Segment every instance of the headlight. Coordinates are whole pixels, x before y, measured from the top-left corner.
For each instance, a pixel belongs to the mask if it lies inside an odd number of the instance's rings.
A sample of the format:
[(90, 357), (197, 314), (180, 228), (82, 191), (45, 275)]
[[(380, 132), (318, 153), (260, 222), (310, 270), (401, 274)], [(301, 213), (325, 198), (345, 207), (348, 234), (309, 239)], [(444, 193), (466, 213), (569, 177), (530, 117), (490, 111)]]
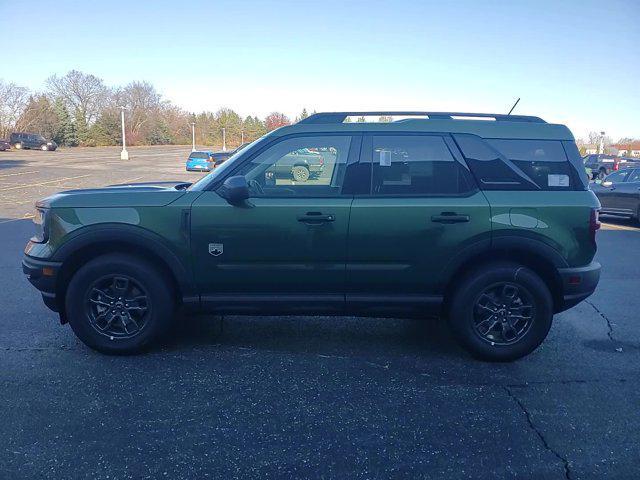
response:
[(48, 239), (48, 225), (47, 219), (49, 210), (42, 208), (36, 208), (33, 220), (35, 227), (35, 234), (30, 240), (37, 243), (45, 243)]

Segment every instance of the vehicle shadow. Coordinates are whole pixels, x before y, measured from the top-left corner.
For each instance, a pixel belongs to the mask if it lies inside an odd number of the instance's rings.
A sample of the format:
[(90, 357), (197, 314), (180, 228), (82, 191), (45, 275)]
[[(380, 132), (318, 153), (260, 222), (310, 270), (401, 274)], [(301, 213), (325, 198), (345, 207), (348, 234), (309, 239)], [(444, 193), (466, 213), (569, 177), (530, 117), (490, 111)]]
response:
[(28, 162), (24, 160), (0, 159), (0, 169), (13, 168), (23, 166)]
[(229, 316), (211, 315), (191, 316), (181, 315), (163, 348), (171, 350), (190, 350), (194, 347), (223, 346), (254, 350), (350, 357), (355, 356), (379, 356), (403, 354), (413, 354), (443, 357), (459, 357), (464, 355), (452, 337), (445, 320), (435, 318), (415, 319), (376, 319), (356, 317), (298, 316)]

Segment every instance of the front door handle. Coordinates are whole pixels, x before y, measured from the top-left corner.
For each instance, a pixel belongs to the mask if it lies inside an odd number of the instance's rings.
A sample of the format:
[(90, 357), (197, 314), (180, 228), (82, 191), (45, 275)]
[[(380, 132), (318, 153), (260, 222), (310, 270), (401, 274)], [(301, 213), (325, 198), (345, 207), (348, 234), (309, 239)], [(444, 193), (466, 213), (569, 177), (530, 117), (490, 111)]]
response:
[(306, 214), (297, 216), (297, 220), (310, 225), (314, 225), (331, 222), (335, 221), (335, 215), (331, 214), (323, 214), (320, 212), (307, 212)]
[(453, 212), (442, 212), (441, 214), (432, 216), (431, 219), (432, 222), (447, 224), (469, 222), (470, 220), (469, 215), (460, 215)]

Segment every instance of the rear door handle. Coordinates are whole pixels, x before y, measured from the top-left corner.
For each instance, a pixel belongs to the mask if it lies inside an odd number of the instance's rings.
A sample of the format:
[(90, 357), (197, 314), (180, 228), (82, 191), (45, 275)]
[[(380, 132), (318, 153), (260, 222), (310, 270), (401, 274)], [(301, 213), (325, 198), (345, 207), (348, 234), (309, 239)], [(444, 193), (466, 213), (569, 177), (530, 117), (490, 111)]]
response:
[(432, 216), (431, 219), (432, 222), (447, 224), (469, 222), (470, 218), (469, 215), (460, 215), (453, 212), (442, 212), (441, 214)]
[(297, 221), (312, 225), (326, 223), (335, 221), (335, 215), (331, 214), (323, 214), (320, 212), (308, 212), (304, 215), (300, 215), (297, 217)]

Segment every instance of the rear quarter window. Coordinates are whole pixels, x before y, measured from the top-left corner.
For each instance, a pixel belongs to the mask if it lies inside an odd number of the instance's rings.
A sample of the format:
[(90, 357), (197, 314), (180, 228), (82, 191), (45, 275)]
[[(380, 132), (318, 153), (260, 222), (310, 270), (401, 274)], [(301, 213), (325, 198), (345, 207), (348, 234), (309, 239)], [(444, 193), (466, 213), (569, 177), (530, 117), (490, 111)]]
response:
[(480, 187), (485, 190), (570, 190), (583, 189), (582, 181), (576, 178), (575, 170), (568, 160), (562, 141), (552, 140), (506, 139), (485, 139), (472, 135), (453, 135), (462, 151), (466, 160)]

